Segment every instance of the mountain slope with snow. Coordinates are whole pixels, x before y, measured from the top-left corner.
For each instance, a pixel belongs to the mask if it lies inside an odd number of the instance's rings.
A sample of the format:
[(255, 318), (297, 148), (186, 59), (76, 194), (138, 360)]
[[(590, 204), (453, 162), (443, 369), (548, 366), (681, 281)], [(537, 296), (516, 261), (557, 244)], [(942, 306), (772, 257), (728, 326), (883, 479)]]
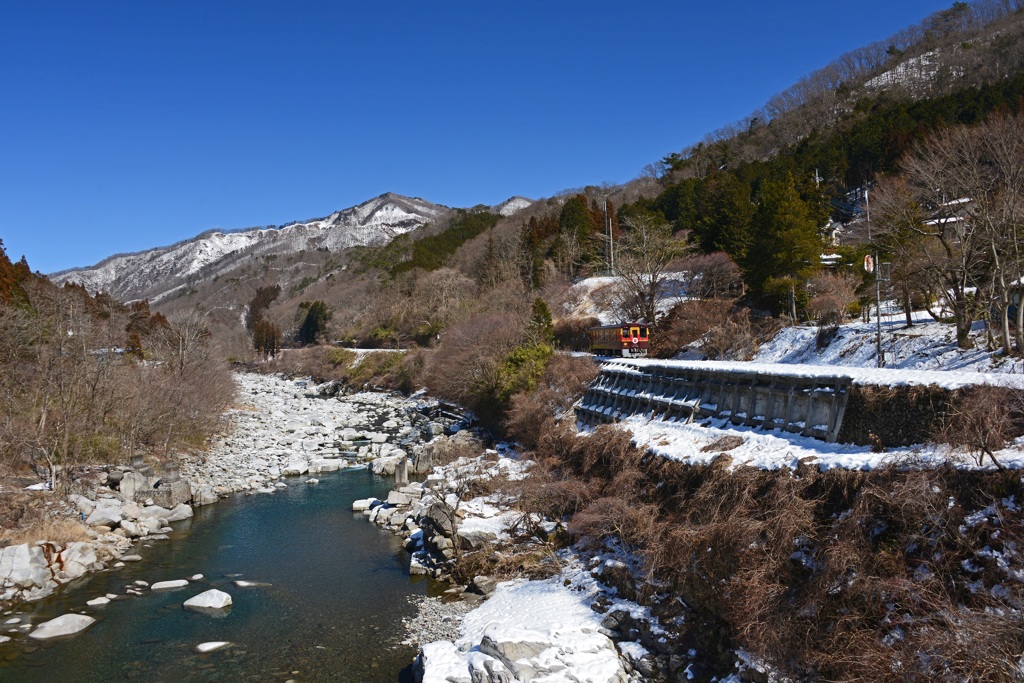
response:
[(210, 231), (173, 245), (130, 254), (115, 255), (92, 267), (62, 271), (49, 276), (54, 283), (75, 282), (92, 291), (105, 291), (122, 300), (148, 298), (155, 303), (170, 293), (227, 272), (244, 260), (260, 256), (278, 255), (317, 250), (339, 251), (353, 246), (378, 246), (443, 216), (449, 208), (420, 199), (387, 193), (362, 204), (336, 212), (325, 218), (289, 224), (276, 229), (257, 228), (233, 232)]

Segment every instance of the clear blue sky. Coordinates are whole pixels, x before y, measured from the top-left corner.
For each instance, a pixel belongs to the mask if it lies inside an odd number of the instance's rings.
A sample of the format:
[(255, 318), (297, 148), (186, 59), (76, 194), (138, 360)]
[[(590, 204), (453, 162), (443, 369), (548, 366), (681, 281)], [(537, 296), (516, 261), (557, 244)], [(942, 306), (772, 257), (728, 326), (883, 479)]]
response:
[(454, 207), (497, 203), (513, 195), (550, 196), (565, 188), (630, 180), (645, 166), (752, 112), (773, 95), (845, 52), (885, 37), (953, 3), (930, 0), (863, 0), (856, 4), (819, 0), (766, 3), (758, 1), (364, 2), (108, 2), (0, 0), (0, 235), (12, 260), (26, 255), (32, 268), (45, 272), (92, 264), (114, 253), (166, 245), (212, 228), (233, 229), (323, 216), (390, 190)]

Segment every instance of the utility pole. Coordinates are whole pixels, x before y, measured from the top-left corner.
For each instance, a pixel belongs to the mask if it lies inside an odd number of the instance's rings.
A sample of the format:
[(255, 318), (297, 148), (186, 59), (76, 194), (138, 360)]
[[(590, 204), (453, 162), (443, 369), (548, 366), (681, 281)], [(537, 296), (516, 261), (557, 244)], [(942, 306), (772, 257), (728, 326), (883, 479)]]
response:
[(608, 212), (608, 199), (606, 195), (603, 199), (603, 206), (605, 227), (608, 245), (608, 263), (610, 275), (614, 276), (615, 272), (614, 257), (614, 238), (612, 222)]
[[(882, 350), (881, 333), (880, 298), (881, 266), (877, 252), (876, 251), (871, 262), (875, 277), (876, 301), (876, 347), (877, 367), (881, 368), (885, 366), (885, 361)], [(868, 241), (871, 242), (871, 233), (869, 191), (866, 186), (864, 192), (866, 217), (868, 233)]]

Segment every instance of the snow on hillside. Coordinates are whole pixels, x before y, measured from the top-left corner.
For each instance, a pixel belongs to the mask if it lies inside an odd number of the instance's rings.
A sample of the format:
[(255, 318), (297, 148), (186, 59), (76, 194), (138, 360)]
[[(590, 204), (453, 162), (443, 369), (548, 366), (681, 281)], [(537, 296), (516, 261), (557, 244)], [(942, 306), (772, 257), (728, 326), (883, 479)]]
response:
[[(882, 349), (887, 359), (886, 367), (907, 370), (947, 371), (1024, 374), (1024, 360), (1006, 358), (985, 349), (984, 323), (976, 323), (972, 336), (974, 348), (967, 350), (956, 347), (955, 331), (952, 325), (936, 322), (923, 311), (913, 315), (915, 324), (906, 328), (903, 316), (884, 316), (882, 322)], [(841, 326), (835, 339), (819, 352), (816, 347), (817, 327), (808, 325), (785, 328), (758, 350), (752, 362), (821, 365), (852, 367), (877, 367), (876, 322), (866, 323), (848, 323)]]
[(336, 251), (355, 246), (379, 245), (441, 216), (448, 208), (420, 199), (387, 193), (357, 206), (336, 212), (325, 218), (289, 224), (277, 229), (257, 228), (234, 232), (211, 231), (173, 245), (136, 253), (116, 255), (92, 267), (65, 271), (49, 276), (55, 283), (78, 282), (91, 291), (106, 291), (121, 298), (140, 298), (144, 296), (156, 301), (197, 278), (214, 276), (217, 266), (226, 267), (235, 260), (258, 254), (285, 254), (324, 248)]
[(514, 196), (491, 208), (500, 215), (505, 216), (510, 216), (532, 205), (535, 201), (519, 196)]

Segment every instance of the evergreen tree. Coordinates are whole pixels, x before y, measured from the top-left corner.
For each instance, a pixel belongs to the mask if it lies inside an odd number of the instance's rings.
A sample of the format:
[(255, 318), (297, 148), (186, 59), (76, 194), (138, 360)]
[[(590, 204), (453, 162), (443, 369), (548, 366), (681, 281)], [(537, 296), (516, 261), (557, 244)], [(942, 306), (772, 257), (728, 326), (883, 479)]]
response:
[(305, 345), (316, 343), (319, 337), (326, 331), (327, 323), (332, 318), (332, 313), (323, 301), (317, 300), (312, 302), (303, 302), (299, 305), (300, 313), (305, 309), (305, 315), (298, 331), (297, 339), (300, 344)]
[[(808, 207), (799, 196), (792, 176), (788, 175), (784, 181), (766, 181), (762, 186), (760, 200), (753, 218), (753, 233), (751, 245), (744, 263), (747, 281), (754, 296), (777, 295), (778, 285), (784, 281), (789, 288), (802, 285), (820, 266), (820, 256), (823, 245), (817, 226)], [(781, 302), (771, 302), (778, 311)]]
[(549, 345), (553, 343), (554, 334), (552, 318), (549, 307), (541, 297), (536, 297), (532, 305), (530, 329), (538, 343), (541, 343)]

